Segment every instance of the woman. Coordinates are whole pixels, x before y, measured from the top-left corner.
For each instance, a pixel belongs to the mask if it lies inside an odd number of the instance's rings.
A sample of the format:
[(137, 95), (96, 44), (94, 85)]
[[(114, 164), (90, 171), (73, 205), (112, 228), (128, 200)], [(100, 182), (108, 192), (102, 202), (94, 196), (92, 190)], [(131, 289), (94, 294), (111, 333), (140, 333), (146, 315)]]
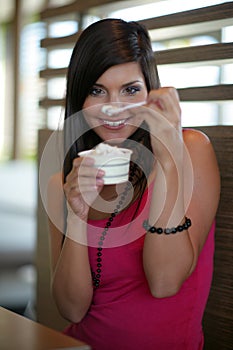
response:
[[(177, 91), (170, 87), (160, 87), (154, 56), (146, 29), (135, 22), (127, 22), (117, 19), (105, 19), (93, 24), (83, 31), (75, 46), (68, 69), (64, 133), (65, 137), (65, 160), (61, 186), (61, 175), (54, 176), (51, 181), (48, 194), (50, 211), (54, 211), (54, 205), (62, 209), (63, 189), (67, 206), (66, 235), (59, 230), (54, 222), (50, 220), (52, 267), (52, 292), (61, 315), (72, 323), (64, 332), (86, 342), (95, 350), (143, 349), (150, 350), (198, 350), (203, 349), (202, 318), (211, 285), (214, 242), (214, 219), (218, 205), (220, 188), (219, 174), (215, 156), (209, 139), (201, 132), (181, 129), (181, 113)], [(133, 149), (129, 182), (117, 185), (104, 185), (104, 172), (95, 168), (93, 159), (78, 157), (78, 152), (94, 147), (101, 142)], [(144, 102), (146, 107), (134, 108), (109, 116), (103, 112), (102, 106), (106, 104), (119, 104)], [(104, 210), (100, 203), (105, 202)]]

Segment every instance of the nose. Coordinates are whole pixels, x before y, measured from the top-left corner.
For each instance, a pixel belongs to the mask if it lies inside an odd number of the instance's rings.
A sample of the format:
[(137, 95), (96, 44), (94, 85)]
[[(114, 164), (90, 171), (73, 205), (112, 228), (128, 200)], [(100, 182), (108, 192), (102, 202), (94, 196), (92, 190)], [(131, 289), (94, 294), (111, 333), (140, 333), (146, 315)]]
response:
[(115, 103), (118, 104), (123, 102), (123, 95), (122, 97), (118, 91), (109, 91), (108, 98), (108, 103), (110, 104), (114, 103), (113, 104)]

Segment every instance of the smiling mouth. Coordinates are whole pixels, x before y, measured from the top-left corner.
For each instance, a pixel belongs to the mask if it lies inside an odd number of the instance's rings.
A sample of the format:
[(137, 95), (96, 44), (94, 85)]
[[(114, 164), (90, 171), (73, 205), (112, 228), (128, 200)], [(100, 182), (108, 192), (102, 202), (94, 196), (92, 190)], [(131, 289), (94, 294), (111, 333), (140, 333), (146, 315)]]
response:
[(118, 127), (122, 125), (125, 125), (126, 123), (126, 119), (121, 120), (115, 121), (103, 120), (103, 124), (107, 126), (114, 127)]

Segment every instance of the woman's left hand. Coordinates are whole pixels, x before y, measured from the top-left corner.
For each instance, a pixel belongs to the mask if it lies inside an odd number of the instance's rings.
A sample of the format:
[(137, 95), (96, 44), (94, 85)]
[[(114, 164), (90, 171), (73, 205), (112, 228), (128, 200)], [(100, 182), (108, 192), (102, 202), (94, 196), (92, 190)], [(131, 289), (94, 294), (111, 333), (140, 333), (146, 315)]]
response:
[(179, 152), (182, 145), (181, 111), (179, 97), (178, 93), (176, 89), (172, 87), (164, 87), (159, 89), (150, 91), (147, 101), (147, 108), (143, 110), (144, 118), (149, 126), (151, 137), (152, 147), (154, 155), (159, 159), (162, 160), (167, 157), (167, 150), (171, 153), (175, 152)]
[(175, 128), (179, 128), (181, 121), (181, 111), (179, 97), (177, 90), (173, 87), (162, 87), (162, 88), (155, 90), (151, 90), (148, 96), (147, 103), (148, 107), (152, 109), (160, 114), (168, 120)]

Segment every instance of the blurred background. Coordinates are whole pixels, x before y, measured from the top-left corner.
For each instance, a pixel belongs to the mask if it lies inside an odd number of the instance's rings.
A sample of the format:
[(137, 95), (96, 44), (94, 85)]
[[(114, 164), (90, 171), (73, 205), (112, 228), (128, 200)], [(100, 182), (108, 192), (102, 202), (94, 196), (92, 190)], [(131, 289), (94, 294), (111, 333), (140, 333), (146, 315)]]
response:
[[(180, 92), (182, 108), (182, 123), (184, 127), (216, 125), (233, 125), (233, 51), (232, 47), (233, 29), (233, 13), (229, 9), (230, 1), (204, 0), (165, 0), (103, 1), (15, 0), (0, 0), (0, 180), (0, 305), (25, 315), (34, 319), (38, 319), (38, 261), (47, 257), (38, 256), (38, 220), (38, 131), (57, 129), (63, 116), (63, 111), (66, 69), (78, 32), (96, 20), (107, 17), (118, 17), (128, 20), (145, 20), (150, 30), (154, 50), (159, 52), (158, 58), (159, 70), (162, 85), (175, 86)], [(45, 229), (42, 251), (47, 252), (47, 233)], [(182, 11), (186, 15), (178, 15)], [(158, 29), (156, 23), (161, 24)]]

